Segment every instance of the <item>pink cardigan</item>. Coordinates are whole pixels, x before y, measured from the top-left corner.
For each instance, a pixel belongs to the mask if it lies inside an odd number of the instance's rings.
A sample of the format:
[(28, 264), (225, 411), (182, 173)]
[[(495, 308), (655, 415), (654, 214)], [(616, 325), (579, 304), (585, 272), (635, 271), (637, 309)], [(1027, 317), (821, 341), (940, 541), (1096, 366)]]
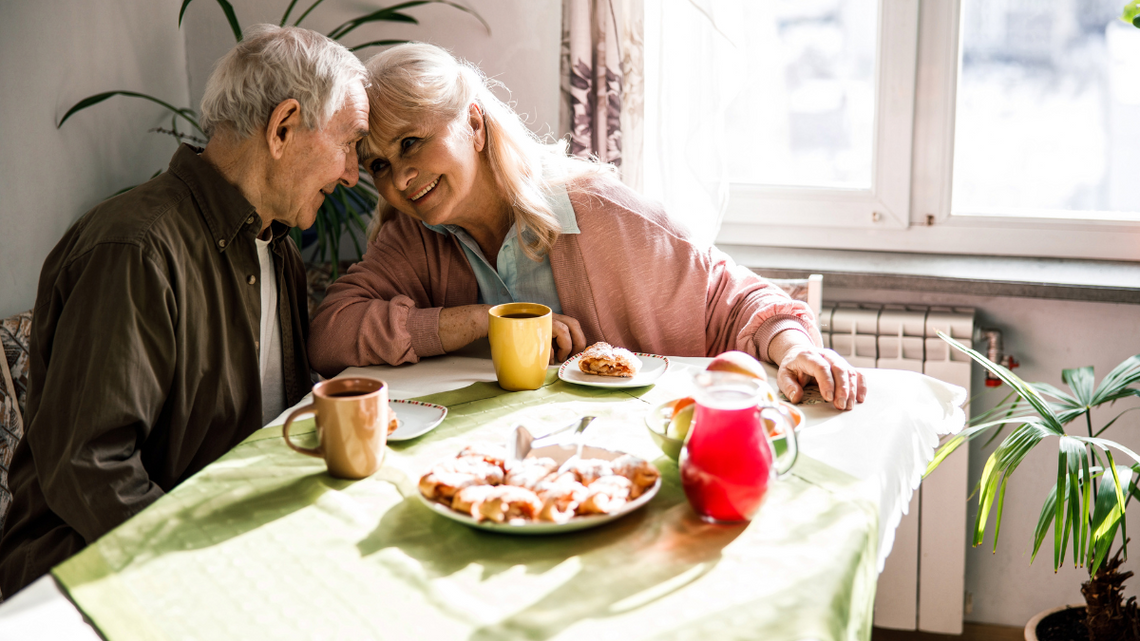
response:
[[(612, 178), (592, 178), (584, 191), (571, 188), (569, 195), (581, 233), (560, 235), (549, 256), (563, 314), (579, 320), (588, 345), (601, 340), (635, 351), (681, 356), (711, 356), (736, 348), (768, 361), (768, 343), (777, 333), (790, 329), (804, 332), (817, 345), (821, 344), (811, 309), (734, 261), (716, 248), (699, 246), (661, 208)], [(401, 214), (383, 226), (361, 260), (332, 285), (312, 321), (308, 346), (312, 367), (328, 377), (350, 366), (405, 363), (444, 353), (437, 331), (440, 309), (477, 303), (478, 292), (476, 278), (456, 238), (431, 231), (411, 217)]]

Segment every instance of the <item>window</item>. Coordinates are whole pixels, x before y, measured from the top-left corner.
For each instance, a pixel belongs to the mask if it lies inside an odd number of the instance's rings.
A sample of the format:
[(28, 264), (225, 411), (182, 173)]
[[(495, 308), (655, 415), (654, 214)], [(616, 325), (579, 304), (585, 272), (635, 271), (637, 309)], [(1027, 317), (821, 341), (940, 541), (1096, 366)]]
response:
[[(742, 57), (741, 90), (725, 111), (725, 168), (729, 200), (715, 240), (720, 243), (903, 251), (1140, 260), (1140, 190), (1132, 186), (1140, 164), (1140, 30), (1118, 20), (1124, 0), (1043, 3), (1033, 0), (783, 0), (746, 4), (732, 18), (747, 22), (745, 40), (734, 42)], [(647, 71), (654, 50), (647, 20)], [(711, 0), (693, 4), (732, 5)]]
[(1140, 30), (1117, 19), (1124, 4), (1116, 0), (1100, 0), (1072, 3), (967, 0), (962, 7), (961, 57), (956, 105), (952, 205), (952, 215), (1038, 217), (1062, 219), (1140, 220), (1140, 190), (1135, 189), (1135, 172), (1140, 162)]

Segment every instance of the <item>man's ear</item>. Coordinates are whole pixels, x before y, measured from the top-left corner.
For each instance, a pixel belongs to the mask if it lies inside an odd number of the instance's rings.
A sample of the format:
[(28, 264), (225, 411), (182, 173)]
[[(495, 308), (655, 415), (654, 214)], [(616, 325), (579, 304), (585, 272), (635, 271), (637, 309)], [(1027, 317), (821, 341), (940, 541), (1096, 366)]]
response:
[(303, 126), (299, 102), (295, 99), (290, 98), (283, 101), (276, 106), (270, 115), (265, 134), (271, 156), (275, 159), (280, 159), (286, 148), (293, 140), (296, 132), (299, 127)]
[(471, 128), (476, 152), (481, 152), (484, 148), (486, 144), (486, 125), (484, 115), (479, 105), (473, 102), (469, 107), (469, 124)]

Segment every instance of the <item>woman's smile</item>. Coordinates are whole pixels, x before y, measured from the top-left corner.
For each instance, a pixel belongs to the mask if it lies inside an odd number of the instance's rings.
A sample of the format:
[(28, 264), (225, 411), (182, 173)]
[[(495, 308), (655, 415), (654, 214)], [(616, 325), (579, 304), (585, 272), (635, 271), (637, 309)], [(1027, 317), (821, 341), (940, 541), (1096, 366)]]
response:
[(417, 202), (420, 200), (435, 188), (439, 184), (440, 177), (437, 178), (427, 185), (417, 193), (409, 198), (413, 202)]

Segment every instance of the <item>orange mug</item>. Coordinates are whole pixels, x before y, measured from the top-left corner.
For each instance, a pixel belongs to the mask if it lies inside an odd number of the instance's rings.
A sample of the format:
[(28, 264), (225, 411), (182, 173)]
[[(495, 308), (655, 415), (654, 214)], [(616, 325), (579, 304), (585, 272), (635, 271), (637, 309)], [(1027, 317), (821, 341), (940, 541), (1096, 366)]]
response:
[[(318, 383), (312, 388), (313, 402), (292, 412), (284, 423), (283, 433), (286, 444), (297, 452), (325, 460), (330, 475), (340, 478), (353, 479), (365, 478), (376, 472), (382, 465), (388, 430), (388, 388), (385, 382), (369, 378), (336, 378)], [(296, 445), (290, 440), (289, 429), (294, 420), (303, 414), (314, 414), (319, 444), (316, 448), (307, 448)]]

